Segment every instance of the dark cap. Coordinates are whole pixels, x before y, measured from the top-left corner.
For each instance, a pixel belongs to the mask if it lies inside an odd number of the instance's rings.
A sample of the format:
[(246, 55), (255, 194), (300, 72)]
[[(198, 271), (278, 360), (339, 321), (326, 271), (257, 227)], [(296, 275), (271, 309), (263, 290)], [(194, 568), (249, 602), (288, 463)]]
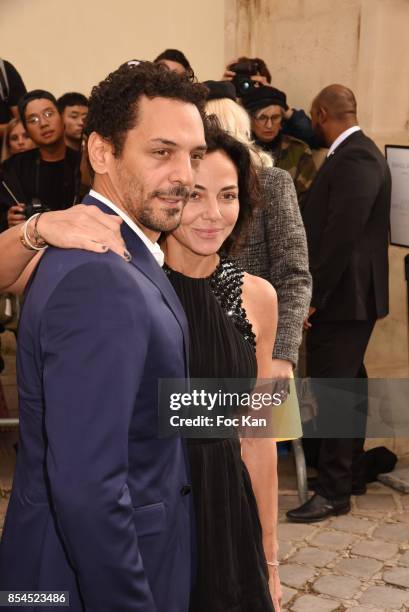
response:
[(226, 98), (236, 101), (236, 90), (233, 84), (229, 81), (217, 81), (209, 80), (202, 83), (209, 89), (209, 93), (207, 97), (207, 100), (221, 99)]
[(288, 110), (288, 106), (286, 102), (286, 94), (278, 89), (267, 86), (263, 86), (259, 87), (255, 87), (249, 90), (241, 99), (243, 106), (248, 112), (252, 114), (263, 108), (272, 105), (277, 105), (281, 107), (285, 110)]

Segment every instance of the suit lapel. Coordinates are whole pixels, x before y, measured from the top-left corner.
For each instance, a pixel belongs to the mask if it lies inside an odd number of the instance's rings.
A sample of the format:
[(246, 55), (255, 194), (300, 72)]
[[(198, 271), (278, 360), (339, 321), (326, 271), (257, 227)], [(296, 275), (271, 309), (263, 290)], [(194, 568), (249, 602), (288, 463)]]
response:
[[(134, 266), (158, 288), (168, 306), (174, 315), (182, 330), (183, 334), (186, 358), (187, 365), (188, 363), (188, 353), (189, 345), (188, 328), (185, 314), (178, 297), (164, 272), (143, 242), (124, 221), (121, 226), (121, 233), (127, 248), (130, 253), (132, 258), (130, 263)], [(102, 210), (102, 212), (109, 214), (116, 214), (110, 208), (92, 196), (87, 195), (82, 202), (85, 204), (93, 204)]]

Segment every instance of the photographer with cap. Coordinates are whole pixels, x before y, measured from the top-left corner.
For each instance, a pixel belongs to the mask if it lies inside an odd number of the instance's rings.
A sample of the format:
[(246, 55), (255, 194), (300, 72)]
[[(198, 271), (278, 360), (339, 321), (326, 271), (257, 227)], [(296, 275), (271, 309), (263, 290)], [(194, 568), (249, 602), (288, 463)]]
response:
[(279, 90), (268, 86), (250, 88), (242, 98), (242, 104), (250, 115), (252, 132), (257, 145), (272, 155), (276, 167), (287, 170), (293, 179), (299, 201), (300, 201), (310, 186), (317, 171), (309, 146), (304, 142), (287, 134), (282, 134), (282, 123), (287, 106), (285, 94)]
[[(243, 94), (253, 87), (267, 86), (272, 87), (272, 79), (271, 74), (264, 60), (260, 58), (249, 58), (244, 56), (228, 64), (223, 76), (223, 80), (231, 80), (236, 87), (237, 97), (241, 98)], [(311, 148), (315, 149), (319, 148), (312, 126), (310, 117), (308, 117), (304, 110), (300, 109), (291, 108), (287, 106), (283, 116), (282, 127), (283, 134), (289, 135), (302, 140), (308, 144)]]
[(34, 90), (24, 95), (19, 101), (18, 108), (24, 128), (38, 148), (13, 156), (2, 164), (0, 188), (0, 206), (4, 209), (8, 209), (7, 220), (9, 227), (19, 224), (34, 213), (68, 208), (77, 201), (80, 183), (80, 153), (66, 146), (64, 139), (64, 124), (54, 96), (49, 92), (42, 90)]

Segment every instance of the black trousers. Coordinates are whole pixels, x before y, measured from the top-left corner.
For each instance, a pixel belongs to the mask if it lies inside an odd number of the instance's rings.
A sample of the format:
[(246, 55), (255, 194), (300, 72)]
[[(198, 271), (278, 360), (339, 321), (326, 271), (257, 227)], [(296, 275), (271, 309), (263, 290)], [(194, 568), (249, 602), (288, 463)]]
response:
[[(316, 321), (311, 317), (312, 326), (307, 335), (306, 345), (307, 351), (307, 376), (312, 378), (351, 379), (362, 379), (354, 385), (345, 381), (345, 388), (333, 381), (334, 395), (340, 401), (328, 402), (328, 394), (324, 400), (317, 396), (319, 412), (317, 422), (319, 431), (330, 432), (332, 427), (336, 437), (337, 423), (350, 428), (351, 432), (357, 432), (358, 437), (338, 438), (327, 435), (317, 441), (318, 451), (318, 483), (317, 492), (330, 499), (345, 499), (350, 496), (353, 482), (359, 483), (364, 479), (362, 461), (367, 410), (366, 387), (367, 374), (363, 362), (366, 349), (376, 320), (365, 321), (323, 322)], [(345, 419), (354, 419), (354, 423), (341, 423)], [(351, 392), (351, 388), (356, 392), (355, 397)]]

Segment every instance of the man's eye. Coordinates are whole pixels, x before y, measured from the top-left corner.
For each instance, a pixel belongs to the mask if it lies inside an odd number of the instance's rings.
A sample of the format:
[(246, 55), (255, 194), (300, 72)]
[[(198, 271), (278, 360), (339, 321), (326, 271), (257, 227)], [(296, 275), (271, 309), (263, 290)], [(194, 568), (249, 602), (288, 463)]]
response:
[(154, 153), (160, 157), (165, 157), (169, 155), (170, 153), (169, 151), (164, 149), (159, 149), (161, 150), (155, 150)]
[(200, 194), (196, 191), (192, 191), (190, 195), (190, 200), (196, 201), (197, 200), (200, 198)]
[(204, 156), (204, 153), (202, 152), (192, 153), (191, 158), (193, 160), (203, 160)]

